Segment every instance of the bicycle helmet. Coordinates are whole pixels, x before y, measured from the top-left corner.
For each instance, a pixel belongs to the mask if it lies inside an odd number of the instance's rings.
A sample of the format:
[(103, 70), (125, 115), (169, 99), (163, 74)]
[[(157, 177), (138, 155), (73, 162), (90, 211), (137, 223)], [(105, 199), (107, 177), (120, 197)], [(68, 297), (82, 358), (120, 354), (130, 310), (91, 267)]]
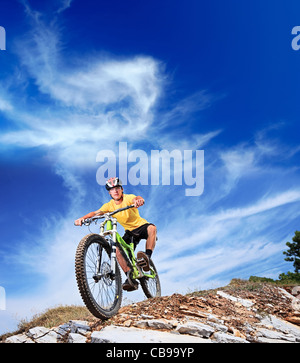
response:
[(105, 186), (108, 191), (115, 187), (119, 186), (122, 187), (122, 183), (120, 179), (117, 177), (113, 177), (106, 181), (106, 185)]

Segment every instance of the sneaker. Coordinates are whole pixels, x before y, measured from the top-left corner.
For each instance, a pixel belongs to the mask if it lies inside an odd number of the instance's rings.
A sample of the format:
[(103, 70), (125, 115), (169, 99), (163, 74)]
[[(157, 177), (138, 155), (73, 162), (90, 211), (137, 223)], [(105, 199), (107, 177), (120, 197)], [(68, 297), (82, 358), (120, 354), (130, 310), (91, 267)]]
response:
[(130, 292), (128, 291), (133, 291), (138, 289), (138, 283), (136, 282), (135, 281), (133, 285), (128, 281), (130, 280), (126, 279), (122, 286), (123, 290), (127, 291)]
[(149, 271), (150, 270), (149, 259), (149, 258), (145, 252), (139, 251), (137, 254), (137, 262), (140, 267), (145, 271)]

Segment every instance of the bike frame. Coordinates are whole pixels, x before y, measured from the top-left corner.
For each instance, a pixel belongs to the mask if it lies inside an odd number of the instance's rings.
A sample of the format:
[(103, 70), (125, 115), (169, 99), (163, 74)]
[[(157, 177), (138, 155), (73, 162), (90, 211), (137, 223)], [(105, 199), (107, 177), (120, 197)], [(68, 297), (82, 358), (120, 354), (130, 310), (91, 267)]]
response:
[[(137, 263), (137, 260), (134, 253), (134, 243), (127, 244), (120, 235), (117, 231), (117, 219), (112, 216), (113, 212), (102, 215), (101, 217), (96, 217), (90, 218), (93, 220), (105, 217), (104, 220), (100, 225), (100, 231), (99, 235), (109, 240), (112, 248), (111, 257), (111, 271), (113, 275), (115, 275), (116, 263), (116, 246), (125, 253), (122, 254), (126, 261), (127, 265), (131, 268), (132, 272), (132, 278), (137, 279), (142, 277), (155, 278), (156, 274), (154, 270), (150, 267), (150, 273), (144, 273)], [(128, 208), (124, 208), (123, 210)]]

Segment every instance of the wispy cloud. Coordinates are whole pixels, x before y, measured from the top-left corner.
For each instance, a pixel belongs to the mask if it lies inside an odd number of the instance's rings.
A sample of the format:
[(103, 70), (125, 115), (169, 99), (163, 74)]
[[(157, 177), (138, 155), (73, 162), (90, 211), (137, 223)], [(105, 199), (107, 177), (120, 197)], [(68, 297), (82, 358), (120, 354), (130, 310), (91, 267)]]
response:
[(61, 0), (59, 6), (58, 10), (57, 11), (58, 14), (64, 11), (70, 7), (73, 0)]
[(0, 98), (0, 111), (10, 111), (12, 110), (12, 106), (11, 105), (7, 100), (3, 99)]
[(300, 201), (300, 190), (291, 190), (282, 193), (271, 197), (264, 198), (253, 205), (247, 207), (241, 208), (230, 209), (217, 215), (216, 219), (219, 220), (236, 219), (248, 217), (260, 213), (265, 212), (271, 209), (279, 207), (283, 205), (291, 203)]
[(171, 124), (176, 126), (184, 124), (186, 125), (192, 122), (192, 119), (197, 112), (207, 109), (212, 106), (211, 105), (215, 103), (218, 98), (206, 90), (195, 92), (195, 93), (187, 96), (174, 104), (168, 107), (165, 111), (162, 118), (160, 120), (159, 125), (157, 125), (158, 128), (162, 128), (167, 127)]
[[(23, 100), (22, 104), (18, 104), (18, 94), (11, 95), (8, 86), (4, 94), (12, 99), (9, 103), (4, 97), (0, 97), (0, 110), (5, 112), (7, 118), (15, 125), (15, 129), (2, 133), (0, 139), (2, 145), (26, 147), (44, 147), (56, 159), (58, 164), (73, 165), (94, 165), (96, 155), (103, 143), (108, 147), (113, 147), (116, 142), (123, 138), (134, 140), (143, 136), (150, 127), (153, 120), (153, 107), (159, 98), (163, 88), (163, 79), (160, 62), (150, 57), (138, 56), (121, 60), (114, 57), (101, 55), (84, 59), (72, 66), (69, 61), (63, 60), (62, 51), (63, 46), (60, 37), (60, 30), (55, 20), (49, 23), (44, 20), (41, 14), (31, 9), (28, 3), (24, 1), (25, 9), (31, 20), (32, 30), (19, 41), (17, 47), (17, 52), (24, 70), (28, 73), (38, 87), (39, 92), (34, 107), (31, 100)], [(56, 104), (53, 111), (51, 103)]]
[(236, 147), (238, 148), (233, 148), (228, 150), (222, 151), (220, 157), (223, 162), (227, 177), (227, 186), (231, 189), (234, 184), (238, 181), (240, 177), (252, 172), (255, 167), (256, 169), (256, 161), (255, 154), (254, 150), (241, 147)]

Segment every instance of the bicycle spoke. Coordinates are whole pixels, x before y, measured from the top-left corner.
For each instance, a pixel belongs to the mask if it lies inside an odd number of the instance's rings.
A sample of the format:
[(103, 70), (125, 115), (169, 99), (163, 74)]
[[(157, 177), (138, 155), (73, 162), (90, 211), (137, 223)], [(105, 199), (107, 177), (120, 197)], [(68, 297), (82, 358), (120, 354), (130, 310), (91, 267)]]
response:
[(110, 310), (114, 304), (117, 290), (115, 281), (111, 280), (109, 274), (111, 269), (110, 264), (110, 258), (106, 251), (100, 248), (101, 258), (100, 273), (100, 277), (99, 281), (95, 281), (94, 276), (97, 276), (97, 267), (98, 253), (99, 247), (97, 243), (95, 243), (90, 245), (87, 251), (86, 256), (86, 275), (89, 288), (92, 295), (95, 301), (101, 308)]
[(145, 294), (148, 298), (161, 296), (161, 290), (159, 278), (156, 269), (152, 260), (150, 260), (150, 264), (151, 274), (149, 273), (150, 276), (145, 276), (145, 277), (141, 279), (141, 285), (143, 290)]

